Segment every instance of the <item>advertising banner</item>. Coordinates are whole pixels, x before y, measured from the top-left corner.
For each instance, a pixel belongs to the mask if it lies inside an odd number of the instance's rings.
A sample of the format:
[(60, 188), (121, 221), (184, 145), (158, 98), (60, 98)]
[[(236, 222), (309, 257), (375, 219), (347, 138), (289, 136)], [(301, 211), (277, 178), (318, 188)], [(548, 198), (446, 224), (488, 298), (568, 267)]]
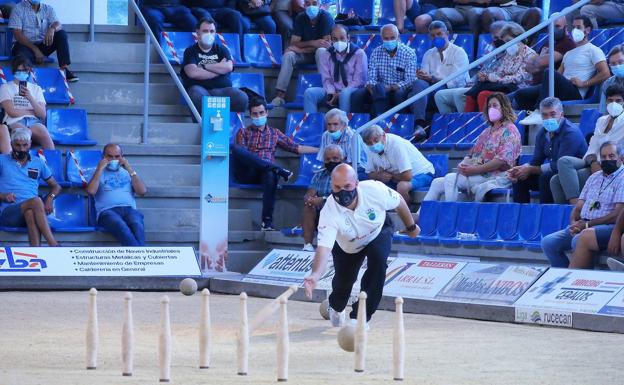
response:
[(570, 312), (551, 310), (529, 309), (521, 308), (515, 307), (515, 321), (519, 323), (526, 323), (564, 327), (572, 327), (573, 314)]
[(202, 271), (226, 271), (226, 266), (228, 251), (228, 211), (229, 181), (230, 99), (225, 97), (203, 97), (203, 104), (201, 162), (201, 177), (200, 208), (201, 212), (199, 256)]
[(533, 284), (546, 269), (546, 267), (540, 266), (517, 265), (486, 263), (469, 263), (434, 297), (437, 299), (460, 302), (470, 302), (492, 304), (511, 305)]
[(515, 306), (521, 308), (537, 309), (560, 310), (571, 312), (588, 313), (597, 313), (607, 305), (624, 286), (624, 274), (614, 272), (585, 270), (575, 270), (551, 268), (516, 302)]
[(624, 288), (623, 288), (598, 312), (601, 314), (605, 314), (619, 316), (624, 316)]
[(388, 268), (386, 282), (384, 290), (384, 295), (389, 296), (401, 296), (407, 298), (434, 298), (439, 291), (466, 265), (466, 262), (445, 261), (438, 259), (428, 259), (396, 258)]
[[(330, 259), (326, 273), (322, 276), (318, 283), (317, 287), (322, 290), (332, 290), (332, 282), (335, 272), (332, 259)], [(356, 281), (353, 286), (351, 294), (353, 296), (359, 294), (360, 290), (360, 283), (363, 276), (367, 268), (367, 259), (365, 258), (359, 271)], [(395, 259), (394, 257), (388, 257), (387, 262), (389, 266)], [(390, 271), (390, 267), (387, 270), (386, 283), (388, 278), (388, 272)]]
[(262, 283), (276, 285), (289, 286), (294, 284), (300, 286), (303, 282), (304, 277), (308, 275), (311, 270), (314, 252), (301, 251), (295, 250), (286, 250), (274, 249), (257, 264), (243, 279), (244, 282), (249, 282)]
[(157, 276), (178, 276), (197, 277), (201, 275), (196, 257), (192, 247), (121, 247), (60, 247), (56, 248), (30, 247), (0, 247), (0, 276), (109, 276), (113, 277), (132, 276), (138, 277)]

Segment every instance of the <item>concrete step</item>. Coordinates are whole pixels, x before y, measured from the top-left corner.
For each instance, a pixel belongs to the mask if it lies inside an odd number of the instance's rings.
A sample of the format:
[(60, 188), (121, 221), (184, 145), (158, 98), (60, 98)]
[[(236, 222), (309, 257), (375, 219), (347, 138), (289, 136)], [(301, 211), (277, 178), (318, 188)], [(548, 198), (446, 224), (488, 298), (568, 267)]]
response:
[[(144, 42), (144, 29), (133, 25), (129, 26), (115, 25), (95, 25), (95, 42), (116, 42), (139, 43)], [(89, 24), (63, 24), (63, 29), (67, 31), (70, 42), (89, 42)]]
[[(71, 85), (71, 90), (76, 100), (82, 103), (103, 103), (111, 105), (124, 104), (132, 105), (133, 104), (142, 105), (145, 97), (143, 84), (135, 83), (113, 82), (96, 82), (80, 81)], [(149, 86), (150, 104), (165, 104), (180, 105), (180, 93), (177, 87), (173, 83), (169, 84), (156, 83)]]
[[(77, 104), (72, 107), (85, 109), (88, 112), (89, 122), (97, 121), (118, 122), (123, 122), (123, 124), (138, 123), (143, 123), (143, 113), (144, 109), (142, 104), (118, 104), (96, 103), (83, 103), (77, 100)], [(151, 104), (149, 107), (149, 119), (150, 123), (192, 123), (189, 109), (181, 105), (173, 105)]]
[[(140, 207), (141, 211), (144, 215), (146, 228), (157, 228), (161, 230), (179, 230), (183, 231), (190, 230), (194, 230), (199, 231), (200, 223), (200, 217), (199, 200), (195, 200), (196, 204), (195, 208), (169, 208), (165, 207), (153, 208)], [(232, 231), (252, 231), (251, 213), (250, 210), (244, 209), (230, 209), (228, 217), (228, 229)], [(174, 207), (175, 199), (169, 199), (170, 203), (169, 207)]]
[[(71, 51), (72, 61), (76, 63), (107, 63), (113, 65), (120, 62), (120, 58), (123, 58), (123, 62), (136, 63), (144, 63), (145, 53), (145, 48), (144, 43), (140, 42), (132, 43), (119, 41), (117, 42), (101, 42), (96, 40), (96, 42), (88, 42), (72, 41), (70, 47)], [(162, 63), (162, 61), (152, 46), (150, 56), (153, 63)]]
[[(80, 81), (95, 82), (105, 82), (109, 81), (114, 82), (140, 83), (143, 84), (144, 80), (145, 67), (143, 63), (118, 63), (114, 65), (107, 63), (81, 63), (73, 63), (71, 67), (80, 77)], [(173, 83), (171, 76), (164, 64), (158, 63), (150, 63), (150, 83)], [(179, 74), (179, 68), (175, 68), (175, 73)]]
[[(201, 129), (199, 125), (194, 123), (161, 123), (155, 122), (150, 124), (148, 132), (148, 145), (192, 145), (201, 143)], [(89, 121), (89, 133), (92, 139), (102, 143), (114, 142), (128, 144), (137, 144), (142, 142), (142, 122), (132, 122), (124, 124), (120, 124), (120, 122), (96, 121)]]

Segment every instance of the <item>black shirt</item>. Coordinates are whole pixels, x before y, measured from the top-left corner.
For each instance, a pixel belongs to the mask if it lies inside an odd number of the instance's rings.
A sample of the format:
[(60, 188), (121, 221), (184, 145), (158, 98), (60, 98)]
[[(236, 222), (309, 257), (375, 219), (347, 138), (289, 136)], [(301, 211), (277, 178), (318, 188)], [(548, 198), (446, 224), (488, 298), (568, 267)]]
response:
[(197, 43), (186, 49), (182, 65), (181, 74), (182, 80), (184, 85), (187, 89), (194, 85), (198, 85), (208, 89), (232, 87), (232, 83), (230, 78), (230, 74), (220, 75), (212, 79), (199, 80), (189, 78), (184, 69), (187, 64), (195, 64), (200, 67), (204, 64), (215, 64), (220, 62), (224, 58), (231, 62), (232, 59), (229, 50), (221, 45), (216, 43), (212, 45), (210, 51), (206, 52), (201, 49)]
[(296, 16), (293, 28), (293, 35), (301, 37), (301, 41), (308, 41), (317, 40), (329, 35), (335, 24), (330, 14), (324, 10), (320, 10), (316, 18), (314, 25), (306, 13), (302, 12)]

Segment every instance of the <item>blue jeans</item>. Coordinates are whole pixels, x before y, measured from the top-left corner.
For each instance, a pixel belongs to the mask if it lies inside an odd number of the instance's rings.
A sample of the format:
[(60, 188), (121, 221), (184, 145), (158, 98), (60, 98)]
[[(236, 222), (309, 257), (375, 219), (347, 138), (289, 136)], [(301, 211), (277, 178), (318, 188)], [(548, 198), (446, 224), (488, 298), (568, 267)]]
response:
[(277, 29), (276, 24), (272, 17), (268, 15), (256, 17), (251, 17), (242, 15), (242, 19), (245, 30), (251, 30), (251, 22), (255, 23), (257, 28), (261, 31), (266, 34), (275, 34)]
[[(318, 105), (326, 100), (327, 92), (322, 87), (314, 87), (306, 89), (304, 93), (304, 111), (307, 113), (313, 113), (318, 112)], [(339, 101), (338, 108), (348, 113), (351, 112), (351, 94), (359, 89), (357, 88), (348, 87), (341, 90), (338, 101)]]
[[(541, 246), (552, 267), (558, 267), (567, 268), (569, 265), (569, 260), (565, 252), (568, 251), (574, 250), (580, 233), (573, 236), (569, 233), (569, 226), (564, 229), (548, 235), (541, 240)], [(593, 227), (595, 232), (596, 239), (599, 250), (603, 251), (607, 249), (609, 241), (614, 225), (598, 225)]]
[(194, 30), (198, 19), (192, 14), (190, 9), (185, 6), (179, 5), (177, 6), (146, 6), (142, 7), (144, 16), (150, 28), (157, 39), (159, 39), (162, 31), (162, 27), (165, 22), (171, 22), (177, 29), (186, 30)]
[(103, 211), (99, 214), (97, 222), (100, 227), (109, 232), (120, 242), (122, 246), (145, 246), (144, 221), (143, 214), (137, 210), (129, 206), (122, 206), (120, 207), (115, 207)]

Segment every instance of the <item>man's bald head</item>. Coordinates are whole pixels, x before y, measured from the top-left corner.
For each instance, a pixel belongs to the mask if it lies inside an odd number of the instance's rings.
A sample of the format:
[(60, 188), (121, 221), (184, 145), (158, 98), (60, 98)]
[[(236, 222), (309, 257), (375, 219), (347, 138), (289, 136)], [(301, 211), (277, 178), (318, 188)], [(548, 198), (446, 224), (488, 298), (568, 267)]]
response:
[(343, 190), (351, 191), (357, 187), (358, 183), (358, 178), (357, 174), (353, 168), (348, 164), (343, 163), (337, 166), (333, 171), (331, 175), (332, 189), (333, 192), (337, 192)]

